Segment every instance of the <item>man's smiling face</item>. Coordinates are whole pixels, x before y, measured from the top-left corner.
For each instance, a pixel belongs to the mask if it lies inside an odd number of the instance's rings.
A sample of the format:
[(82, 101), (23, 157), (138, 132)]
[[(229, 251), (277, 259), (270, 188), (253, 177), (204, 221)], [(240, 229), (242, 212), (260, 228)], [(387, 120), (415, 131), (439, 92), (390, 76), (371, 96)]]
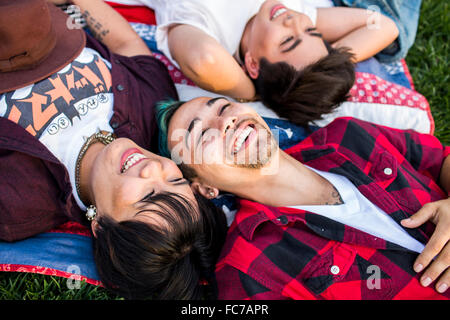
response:
[(221, 97), (214, 98), (200, 97), (185, 103), (175, 112), (170, 121), (168, 129), (168, 145), (174, 160), (189, 166), (195, 170), (199, 178), (204, 182), (213, 182), (218, 189), (237, 183), (253, 170), (263, 168), (271, 161), (278, 149), (277, 144), (269, 128), (262, 118), (248, 105), (233, 102)]
[[(262, 57), (272, 63), (281, 62), (285, 62), (294, 67), (295, 69), (300, 70), (328, 55), (328, 51), (320, 33), (316, 29), (312, 21), (307, 15), (291, 10), (276, 0), (267, 0), (262, 5), (258, 13), (254, 16), (249, 24), (249, 31), (245, 41), (248, 53), (255, 61), (259, 61)], [(246, 64), (249, 74), (252, 78), (256, 78), (258, 74), (258, 65), (253, 66), (248, 60)]]

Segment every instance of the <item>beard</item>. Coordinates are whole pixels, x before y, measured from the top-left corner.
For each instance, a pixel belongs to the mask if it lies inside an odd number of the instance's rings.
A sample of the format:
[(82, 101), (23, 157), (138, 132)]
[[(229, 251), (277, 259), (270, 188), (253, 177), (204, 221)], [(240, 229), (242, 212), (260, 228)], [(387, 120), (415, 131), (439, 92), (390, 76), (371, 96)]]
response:
[(241, 168), (252, 169), (260, 169), (266, 166), (271, 161), (273, 157), (276, 153), (278, 146), (271, 131), (258, 123), (254, 125), (257, 130), (257, 139), (250, 148), (250, 146), (238, 154), (235, 154), (230, 164), (237, 167)]
[[(243, 142), (241, 141), (240, 150), (233, 152), (236, 143), (238, 139), (235, 135), (235, 131), (231, 130), (227, 132), (225, 139), (223, 139), (222, 132), (218, 130), (208, 130), (204, 137), (205, 143), (205, 147), (200, 146), (198, 149), (194, 149), (193, 156), (189, 161), (184, 164), (205, 165), (210, 165), (215, 164), (232, 166), (241, 168), (258, 169), (262, 168), (270, 162), (278, 150), (278, 145), (275, 139), (279, 135), (274, 135), (269, 128), (264, 125), (261, 121), (256, 118), (245, 118), (239, 122), (249, 122), (249, 127), (253, 127), (253, 131)], [(212, 141), (212, 143), (207, 142)]]

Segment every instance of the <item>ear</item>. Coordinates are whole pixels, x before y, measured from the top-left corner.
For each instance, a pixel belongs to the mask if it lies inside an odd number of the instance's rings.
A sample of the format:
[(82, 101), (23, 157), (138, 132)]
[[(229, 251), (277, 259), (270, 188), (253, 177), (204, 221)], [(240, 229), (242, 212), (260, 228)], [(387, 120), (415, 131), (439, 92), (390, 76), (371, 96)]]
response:
[(94, 219), (91, 223), (91, 229), (94, 237), (97, 238), (96, 231), (99, 226), (96, 220)]
[(212, 199), (217, 197), (219, 193), (218, 189), (196, 181), (197, 182), (192, 182), (190, 186), (194, 193), (195, 193), (199, 194), (208, 199)]
[(245, 53), (244, 60), (245, 67), (249, 75), (252, 79), (254, 79), (258, 78), (259, 72), (259, 61), (255, 58), (253, 57), (249, 51), (248, 51)]

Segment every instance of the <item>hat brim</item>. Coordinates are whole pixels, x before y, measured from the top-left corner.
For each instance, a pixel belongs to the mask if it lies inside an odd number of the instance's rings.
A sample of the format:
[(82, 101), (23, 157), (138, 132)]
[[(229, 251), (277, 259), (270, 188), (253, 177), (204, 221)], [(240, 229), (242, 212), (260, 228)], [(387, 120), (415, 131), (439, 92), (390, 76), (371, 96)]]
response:
[(81, 52), (84, 48), (86, 43), (86, 36), (84, 30), (80, 28), (69, 29), (67, 23), (69, 16), (59, 8), (52, 4), (48, 3), (50, 13), (52, 20), (52, 27), (56, 35), (56, 45), (49, 55), (38, 65), (31, 69), (8, 72), (0, 72), (0, 94), (18, 89), (37, 82), (46, 78), (60, 70), (75, 59)]

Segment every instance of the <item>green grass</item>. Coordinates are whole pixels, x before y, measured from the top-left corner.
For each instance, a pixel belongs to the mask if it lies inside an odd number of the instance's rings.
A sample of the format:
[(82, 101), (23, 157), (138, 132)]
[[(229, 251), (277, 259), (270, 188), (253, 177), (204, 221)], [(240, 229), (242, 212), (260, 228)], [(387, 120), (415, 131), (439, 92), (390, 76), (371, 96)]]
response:
[(417, 37), (414, 45), (409, 52), (406, 61), (408, 65), (415, 84), (416, 90), (426, 97), (430, 105), (436, 128), (435, 134), (445, 145), (450, 145), (450, 121), (449, 88), (450, 84), (449, 45), (450, 24), (449, 17), (449, 5), (447, 1), (439, 0), (424, 0), (422, 4), (421, 13)]
[(108, 292), (102, 287), (90, 285), (83, 281), (79, 283), (79, 287), (74, 287), (72, 280), (68, 283), (68, 279), (57, 277), (26, 273), (18, 273), (0, 272), (0, 300), (95, 300), (101, 300), (122, 299)]
[[(445, 144), (450, 145), (450, 111), (448, 90), (449, 86), (449, 40), (450, 28), (448, 6), (447, 1), (424, 0), (422, 6), (418, 32), (415, 44), (409, 52), (406, 60), (415, 83), (416, 90), (425, 96), (430, 104), (436, 127), (435, 135)], [(96, 299), (101, 300), (118, 298), (100, 287), (93, 286), (83, 282), (80, 289), (69, 289), (67, 285), (67, 279), (55, 277), (23, 273), (12, 273), (0, 272), (0, 299), (29, 300), (65, 300)]]

